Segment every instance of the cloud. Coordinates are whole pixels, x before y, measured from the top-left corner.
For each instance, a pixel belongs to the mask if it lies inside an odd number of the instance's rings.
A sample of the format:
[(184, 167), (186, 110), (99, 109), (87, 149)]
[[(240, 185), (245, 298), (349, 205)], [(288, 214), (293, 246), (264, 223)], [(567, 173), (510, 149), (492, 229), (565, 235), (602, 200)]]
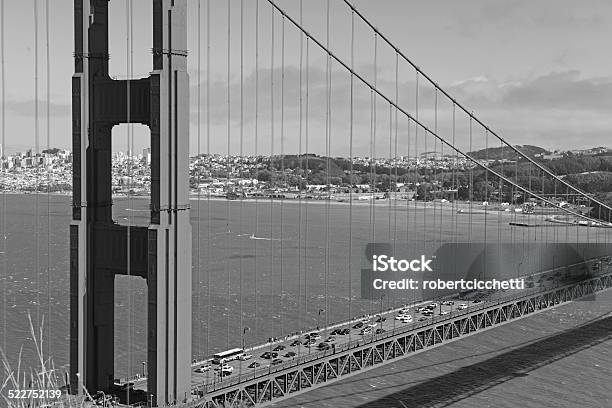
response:
[(446, 27), (465, 36), (482, 35), (482, 29), (486, 27), (493, 27), (508, 32), (516, 32), (526, 30), (566, 30), (569, 26), (573, 29), (586, 29), (590, 30), (606, 26), (606, 21), (602, 16), (610, 11), (610, 4), (604, 1), (587, 7), (578, 2), (548, 1), (536, 2), (529, 0), (506, 0), (502, 1), (488, 1), (478, 10), (467, 15), (460, 16), (453, 22)]
[[(612, 131), (612, 78), (583, 78), (579, 71), (565, 71), (512, 81), (502, 81), (484, 76), (479, 76), (454, 83), (446, 88), (453, 97), (499, 134), (514, 144), (532, 143), (536, 140), (545, 147), (575, 148), (609, 144), (608, 138)], [(258, 120), (260, 151), (270, 151), (271, 131), (274, 130), (275, 152), (280, 148), (282, 131), (284, 135), (285, 151), (297, 151), (300, 114), (299, 69), (288, 66), (284, 71), (285, 81), (284, 108), (281, 112), (281, 77), (283, 73), (278, 69), (274, 71), (274, 127), (270, 126), (272, 119), (271, 111), (270, 70), (260, 69)], [(346, 155), (350, 118), (350, 99), (349, 74), (332, 70), (331, 121), (333, 132), (332, 150), (339, 155)], [(327, 114), (327, 90), (324, 69), (311, 67), (309, 73), (309, 119), (312, 150), (320, 153), (325, 150)], [(438, 94), (438, 110), (434, 110), (434, 90), (422, 83), (419, 90), (419, 120), (431, 130), (437, 127), (441, 136), (449, 140), (452, 134), (452, 103)], [(369, 89), (355, 80), (353, 99), (354, 119), (354, 146), (358, 154), (367, 154), (370, 150), (372, 109)], [(213, 135), (217, 135), (212, 147), (222, 151), (226, 150), (227, 114), (227, 85), (225, 81), (213, 81), (210, 88), (211, 98), (210, 114)], [(245, 140), (253, 139), (255, 116), (255, 74), (251, 73), (244, 78), (243, 99), (243, 120)], [(377, 121), (376, 152), (389, 152), (390, 111), (388, 103), (377, 97)], [(233, 78), (230, 85), (230, 135), (233, 151), (237, 151), (240, 120), (240, 82)], [(400, 106), (415, 117), (414, 80), (400, 83)], [(383, 93), (391, 99), (395, 100), (395, 83), (393, 79), (380, 77), (377, 84)], [(206, 111), (205, 84), (202, 84), (200, 102), (202, 126), (206, 124)], [(457, 109), (457, 121), (463, 128), (457, 137), (466, 137), (466, 115)], [(192, 89), (192, 124), (197, 123), (197, 93)], [(405, 133), (406, 118), (399, 113), (400, 133)], [(304, 84), (302, 95), (304, 105), (306, 88)], [(302, 108), (302, 118), (305, 122), (305, 104)], [(282, 113), (285, 127), (280, 127)]]
[(501, 107), (516, 109), (528, 109), (563, 110), (569, 111), (578, 110), (584, 110), (596, 112), (610, 112), (612, 108), (612, 77), (590, 78), (582, 78), (580, 72), (575, 70), (560, 72), (554, 72), (531, 79), (527, 79), (519, 81), (503, 82), (483, 77), (474, 78), (455, 83), (450, 87), (451, 93), (457, 95), (457, 99), (472, 105), (484, 107), (494, 105)]
[(612, 134), (612, 119), (609, 114), (612, 110), (612, 77), (602, 77), (584, 78), (578, 70), (572, 70), (563, 72), (553, 72), (533, 78), (507, 82), (481, 77), (470, 79), (453, 84), (449, 91), (463, 104), (471, 109), (490, 126), (502, 135), (509, 135), (508, 139), (513, 143), (523, 143), (536, 140), (545, 146), (566, 148), (589, 147), (600, 144), (610, 145), (609, 139)]

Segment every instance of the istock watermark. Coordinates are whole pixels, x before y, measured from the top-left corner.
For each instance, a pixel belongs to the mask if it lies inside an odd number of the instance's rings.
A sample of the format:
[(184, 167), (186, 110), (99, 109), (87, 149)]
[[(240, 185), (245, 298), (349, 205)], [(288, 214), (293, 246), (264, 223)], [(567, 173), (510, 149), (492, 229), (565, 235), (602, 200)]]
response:
[(592, 261), (603, 253), (610, 253), (610, 246), (597, 247), (593, 245), (582, 246), (571, 243), (539, 244), (524, 245), (511, 243), (447, 243), (437, 246), (430, 243), (395, 243), (369, 243), (365, 245), (361, 265), (361, 294), (364, 299), (400, 298), (413, 300), (432, 299), (454, 294), (464, 294), (476, 291), (520, 291), (526, 289), (559, 285), (587, 275), (599, 273), (597, 263)]
[(402, 272), (411, 271), (415, 272), (420, 271), (428, 271), (432, 272), (430, 265), (433, 259), (427, 259), (426, 255), (421, 255), (420, 259), (414, 259), (410, 260), (404, 259), (396, 259), (392, 256), (384, 255), (373, 255), (373, 265), (372, 270), (375, 271), (386, 272), (384, 271)]

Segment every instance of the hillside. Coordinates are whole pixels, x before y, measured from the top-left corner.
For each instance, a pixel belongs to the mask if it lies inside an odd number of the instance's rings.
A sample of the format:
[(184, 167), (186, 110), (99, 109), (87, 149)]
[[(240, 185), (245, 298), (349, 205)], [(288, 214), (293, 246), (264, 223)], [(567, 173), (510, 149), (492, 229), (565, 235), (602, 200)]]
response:
[[(499, 160), (503, 159), (510, 160), (516, 160), (516, 153), (508, 147), (493, 147), (491, 148), (478, 150), (467, 153), (472, 157), (481, 160), (489, 159), (490, 160)], [(516, 148), (528, 157), (533, 157), (537, 154), (549, 154), (550, 152), (543, 148), (531, 145), (515, 145)]]

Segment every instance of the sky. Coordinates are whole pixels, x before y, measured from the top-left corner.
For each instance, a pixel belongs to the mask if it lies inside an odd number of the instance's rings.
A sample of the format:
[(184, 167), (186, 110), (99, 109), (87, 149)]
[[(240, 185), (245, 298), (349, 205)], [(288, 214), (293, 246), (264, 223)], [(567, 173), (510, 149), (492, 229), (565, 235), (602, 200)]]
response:
[[(289, 20), (274, 15), (274, 43), (272, 39), (272, 8), (268, 0), (187, 0), (190, 91), (190, 153), (247, 154), (313, 153), (334, 155), (393, 156), (434, 150), (445, 153), (451, 150), (411, 122), (380, 96), (372, 97), (369, 87), (354, 76), (352, 97), (348, 70), (333, 59), (327, 66), (327, 58), (313, 40), (327, 46), (347, 66), (415, 119), (463, 151), (501, 143), (473, 122), (471, 138), (469, 118), (457, 107), (453, 122), (453, 103), (436, 91), (420, 76), (417, 92), (415, 71), (379, 38), (375, 41), (372, 31), (340, 0), (329, 0), (329, 33), (327, 29), (327, 0), (277, 0), (276, 4), (311, 34), (306, 65), (306, 39)], [(607, 51), (612, 33), (612, 2), (605, 0), (461, 0), (352, 0), (357, 9), (422, 71), (500, 136), (512, 144), (534, 144), (550, 149), (578, 149), (609, 144), (612, 133), (612, 53)], [(73, 0), (4, 1), (5, 152), (50, 147), (70, 148), (71, 107), (70, 82), (73, 71)], [(151, 69), (151, 0), (133, 0), (133, 78), (146, 77)], [(110, 75), (127, 77), (127, 0), (111, 0), (110, 5)], [(113, 149), (126, 151), (132, 143), (137, 152), (149, 144), (147, 127), (134, 125), (133, 141), (128, 140), (126, 124), (113, 129)], [(49, 4), (49, 61), (47, 67), (46, 10)]]

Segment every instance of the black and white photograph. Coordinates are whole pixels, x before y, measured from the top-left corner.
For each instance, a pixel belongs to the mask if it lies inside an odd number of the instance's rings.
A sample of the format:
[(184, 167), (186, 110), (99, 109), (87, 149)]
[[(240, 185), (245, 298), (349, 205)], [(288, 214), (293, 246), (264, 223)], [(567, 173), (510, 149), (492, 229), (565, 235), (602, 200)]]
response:
[(0, 408), (85, 408), (94, 407), (259, 408), (612, 408), (612, 53), (607, 52), (612, 34), (612, 1), (603, 0), (0, 0)]

